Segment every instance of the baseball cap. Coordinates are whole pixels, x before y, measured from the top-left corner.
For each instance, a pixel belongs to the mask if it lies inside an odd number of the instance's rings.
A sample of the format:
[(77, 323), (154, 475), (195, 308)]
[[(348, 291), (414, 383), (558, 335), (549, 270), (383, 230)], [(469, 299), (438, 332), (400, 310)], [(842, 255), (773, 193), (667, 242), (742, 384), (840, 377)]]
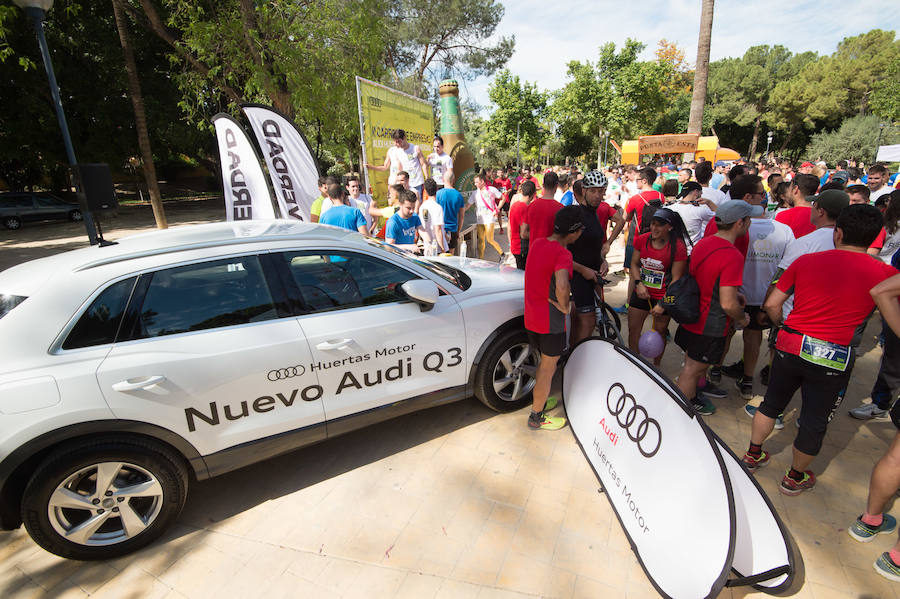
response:
[(716, 211), (716, 219), (717, 223), (728, 224), (736, 222), (744, 218), (760, 216), (765, 212), (762, 206), (754, 206), (742, 200), (730, 200), (721, 204)]
[(687, 196), (690, 192), (694, 191), (698, 191), (702, 192), (702, 186), (698, 183), (693, 181), (689, 181), (684, 183), (681, 190), (677, 195), (677, 198), (683, 198)]
[(801, 164), (801, 168), (813, 167), (814, 166), (811, 162), (807, 161)]
[(815, 206), (825, 211), (830, 218), (836, 219), (842, 209), (848, 206), (850, 201), (849, 195), (845, 192), (837, 189), (828, 189), (813, 197), (812, 200)]
[(554, 218), (554, 233), (566, 235), (576, 232), (584, 228), (581, 216), (581, 210), (578, 206), (570, 205), (562, 208), (557, 211)]
[(844, 170), (837, 170), (832, 173), (831, 178), (834, 181), (841, 180), (845, 182), (849, 181), (849, 173)]
[(672, 225), (674, 224), (674, 211), (666, 208), (661, 208), (656, 210), (652, 216), (652, 220), (660, 220)]
[(717, 161), (716, 161), (714, 166), (717, 167), (723, 167), (727, 166), (727, 163), (725, 161), (721, 160)]

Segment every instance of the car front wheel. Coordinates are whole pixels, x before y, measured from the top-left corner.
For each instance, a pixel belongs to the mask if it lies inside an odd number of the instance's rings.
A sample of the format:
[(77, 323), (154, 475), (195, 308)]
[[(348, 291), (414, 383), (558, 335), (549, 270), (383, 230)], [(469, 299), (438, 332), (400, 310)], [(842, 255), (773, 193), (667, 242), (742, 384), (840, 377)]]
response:
[(21, 221), (18, 217), (14, 216), (8, 216), (2, 218), (3, 226), (7, 229), (16, 230), (21, 228)]
[(83, 220), (83, 216), (80, 210), (75, 209), (70, 211), (68, 216), (70, 221), (75, 222), (79, 222)]
[(109, 559), (130, 553), (153, 542), (176, 520), (184, 504), (188, 483), (186, 470), (181, 460), (165, 448), (140, 440), (84, 442), (62, 448), (48, 457), (37, 469), (26, 486), (22, 503), (22, 519), (29, 534), (35, 542), (48, 551), (66, 558), (84, 560)]
[(475, 381), (475, 393), (479, 400), (496, 411), (505, 412), (513, 411), (531, 403), (540, 356), (529, 345), (526, 331), (519, 329), (514, 329), (501, 334), (486, 351), (478, 368)]

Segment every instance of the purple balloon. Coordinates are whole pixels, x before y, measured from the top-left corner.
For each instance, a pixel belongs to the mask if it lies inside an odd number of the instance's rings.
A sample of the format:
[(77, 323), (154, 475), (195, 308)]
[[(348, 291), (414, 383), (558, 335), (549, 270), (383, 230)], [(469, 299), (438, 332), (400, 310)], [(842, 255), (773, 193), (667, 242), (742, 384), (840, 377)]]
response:
[(655, 359), (663, 353), (665, 344), (662, 336), (657, 332), (653, 330), (645, 331), (640, 337), (638, 346), (640, 354), (649, 359)]

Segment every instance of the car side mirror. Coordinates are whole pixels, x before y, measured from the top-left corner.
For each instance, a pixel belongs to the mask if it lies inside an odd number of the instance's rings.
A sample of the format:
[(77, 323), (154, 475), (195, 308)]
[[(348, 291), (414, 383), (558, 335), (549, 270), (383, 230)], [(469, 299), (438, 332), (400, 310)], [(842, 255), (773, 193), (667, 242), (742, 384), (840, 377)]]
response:
[(399, 289), (408, 297), (419, 305), (422, 312), (432, 309), (439, 296), (439, 290), (437, 285), (432, 281), (424, 279), (415, 279), (404, 282)]

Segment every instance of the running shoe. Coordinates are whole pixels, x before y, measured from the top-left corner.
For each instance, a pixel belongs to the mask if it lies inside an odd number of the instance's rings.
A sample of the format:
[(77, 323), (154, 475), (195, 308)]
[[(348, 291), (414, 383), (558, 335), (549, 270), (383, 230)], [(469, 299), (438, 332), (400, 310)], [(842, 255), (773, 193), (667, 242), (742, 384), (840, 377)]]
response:
[(719, 383), (721, 380), (722, 372), (720, 367), (716, 365), (709, 367), (707, 375), (707, 380), (713, 383)]
[(548, 412), (554, 409), (560, 402), (558, 397), (552, 396), (546, 400), (543, 412)]
[[(752, 419), (757, 411), (758, 407), (749, 404), (744, 406), (744, 413)], [(780, 430), (784, 428), (783, 414), (776, 417), (775, 422), (774, 429)]]
[(623, 305), (618, 307), (612, 308), (613, 311), (618, 314), (627, 314), (628, 312), (628, 305), (627, 303)]
[(721, 388), (713, 384), (708, 380), (706, 385), (702, 388), (698, 388), (698, 393), (708, 399), (726, 399), (728, 396), (728, 392)]
[(716, 410), (715, 407), (709, 399), (702, 397), (696, 397), (690, 401), (695, 412), (700, 415), (707, 416), (714, 414)]
[(871, 541), (879, 534), (888, 534), (893, 533), (897, 525), (897, 519), (888, 514), (884, 514), (882, 524), (876, 527), (863, 523), (861, 515), (848, 529), (849, 535), (856, 540), (863, 543), (867, 543)]
[(735, 379), (735, 386), (739, 391), (742, 399), (749, 400), (754, 397), (753, 388), (753, 377), (740, 376), (742, 377)]
[(528, 422), (529, 428), (536, 430), (540, 429), (547, 430), (558, 430), (562, 428), (566, 425), (566, 418), (562, 417), (553, 417), (547, 416), (541, 413), (540, 418), (536, 419), (529, 417)]
[(762, 450), (760, 456), (756, 457), (750, 454), (749, 452), (745, 453), (741, 461), (745, 466), (749, 472), (753, 473), (758, 469), (766, 465), (769, 461), (770, 455), (766, 452)]
[(865, 420), (873, 419), (882, 420), (889, 418), (889, 410), (879, 408), (874, 402), (872, 403), (866, 404), (850, 410), (849, 414), (856, 419)]
[(734, 363), (729, 365), (725, 365), (721, 367), (721, 373), (728, 377), (737, 379), (744, 376), (744, 363), (742, 359)]
[(790, 496), (794, 496), (798, 495), (804, 491), (812, 489), (815, 485), (816, 479), (814, 473), (809, 470), (804, 472), (803, 480), (798, 481), (794, 480), (786, 473), (779, 487), (780, 493)]
[(760, 372), (760, 381), (764, 386), (768, 386), (769, 383), (770, 367), (768, 364), (762, 368)]
[(888, 579), (896, 582), (900, 582), (900, 567), (892, 561), (888, 552), (883, 552), (874, 563), (873, 566), (876, 572)]

